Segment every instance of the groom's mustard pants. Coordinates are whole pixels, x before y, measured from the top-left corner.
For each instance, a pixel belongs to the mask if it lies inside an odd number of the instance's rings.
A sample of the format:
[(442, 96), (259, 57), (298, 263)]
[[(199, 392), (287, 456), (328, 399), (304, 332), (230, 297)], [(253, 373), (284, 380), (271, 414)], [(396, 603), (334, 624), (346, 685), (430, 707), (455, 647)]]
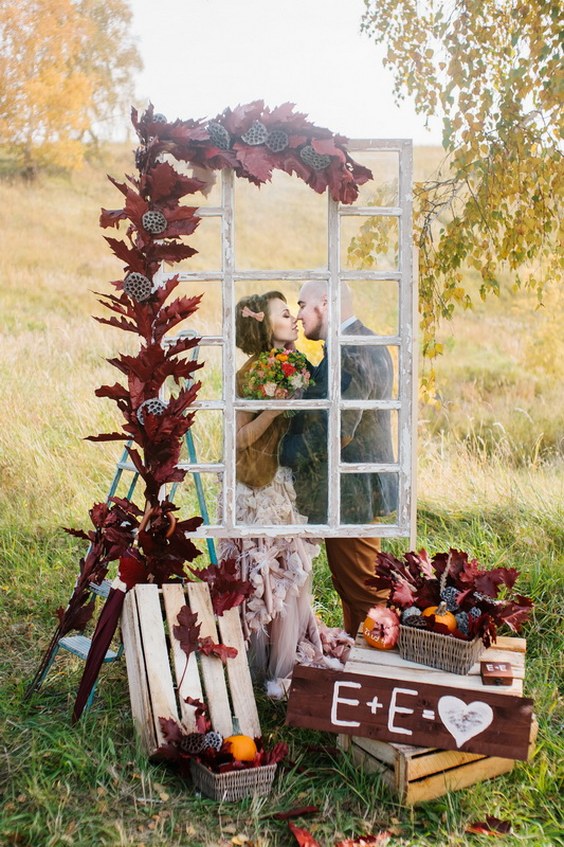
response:
[(385, 604), (388, 590), (377, 590), (364, 584), (366, 579), (375, 576), (376, 554), (380, 549), (380, 538), (364, 537), (366, 538), (327, 538), (325, 542), (328, 562), (332, 577), (333, 584), (341, 600), (343, 611), (343, 629), (355, 638), (361, 623), (366, 616), (368, 609), (375, 605)]

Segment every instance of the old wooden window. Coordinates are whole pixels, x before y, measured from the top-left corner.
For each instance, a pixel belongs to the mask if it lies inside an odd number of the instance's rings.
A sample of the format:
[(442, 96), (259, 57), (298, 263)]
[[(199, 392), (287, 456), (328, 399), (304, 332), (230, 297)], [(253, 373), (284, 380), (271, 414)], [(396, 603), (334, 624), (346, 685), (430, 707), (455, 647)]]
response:
[[(299, 180), (277, 173), (275, 186), (253, 187), (224, 170), (200, 211), (203, 218), (194, 245), (201, 251), (179, 275), (188, 294), (204, 293), (202, 303), (188, 331), (202, 336), (198, 358), (205, 363), (195, 422), (182, 466), (189, 470), (185, 485), (189, 488), (196, 480), (205, 499), (208, 523), (198, 534), (215, 537), (274, 536), (414, 536), (414, 458), (415, 442), (414, 349), (415, 287), (413, 279), (411, 202), (412, 152), (411, 141), (368, 140), (349, 143), (354, 158), (371, 168), (375, 179), (362, 187), (357, 202), (349, 207), (317, 194)], [(300, 286), (310, 279), (327, 283), (329, 314), (326, 351), (330, 365), (327, 389), (314, 399), (253, 401), (236, 396), (234, 375), (246, 358), (234, 345), (234, 308), (241, 296), (273, 289), (283, 291), (294, 315)], [(307, 413), (309, 421), (326, 431), (325, 474), (321, 492), (323, 518), (316, 523), (243, 525), (236, 518), (235, 418), (237, 410), (260, 410), (268, 407)], [(390, 427), (392, 452), (368, 461), (351, 460), (342, 438), (366, 412)], [(362, 364), (366, 360), (386, 361), (393, 371), (387, 396), (374, 396), (350, 369), (350, 361)], [(382, 514), (370, 517), (363, 501), (369, 480), (374, 481), (394, 500)], [(361, 271), (348, 254), (352, 237), (363, 238), (362, 226), (370, 218), (374, 226)], [(351, 294), (354, 313), (373, 334), (352, 334), (350, 322), (341, 321), (343, 285)], [(321, 356), (320, 343), (302, 339), (297, 342), (315, 364)], [(270, 234), (266, 242), (252, 235), (265, 230)], [(308, 267), (303, 266), (304, 249), (308, 256)]]

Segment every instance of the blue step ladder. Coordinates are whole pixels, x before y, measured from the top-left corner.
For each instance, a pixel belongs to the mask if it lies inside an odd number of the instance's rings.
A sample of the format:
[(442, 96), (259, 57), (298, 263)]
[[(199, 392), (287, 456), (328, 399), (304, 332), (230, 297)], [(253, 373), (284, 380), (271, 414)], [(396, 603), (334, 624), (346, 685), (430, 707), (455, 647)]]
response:
[[(55, 647), (49, 661), (35, 686), (36, 690), (40, 688), (49, 672), (60, 649), (65, 650), (86, 662), (91, 645), (91, 637), (81, 634), (61, 636)], [(133, 475), (126, 494), (126, 499), (131, 500), (139, 478), (139, 473), (130, 461), (127, 449), (133, 443), (130, 439), (125, 447), (121, 457), (117, 463), (115, 473), (107, 497), (107, 501), (115, 495), (124, 471), (132, 472)], [(211, 524), (200, 472), (194, 471), (193, 474), (199, 509), (205, 525)], [(100, 585), (91, 582), (89, 589), (93, 595), (106, 599), (112, 583), (104, 579)], [(192, 433), (189, 428), (184, 437), (190, 462), (197, 463), (196, 449)], [(102, 663), (111, 663), (120, 659), (124, 649), (121, 641), (116, 650), (109, 648)], [(218, 563), (214, 540), (208, 537), (206, 543), (210, 562), (215, 565)], [(96, 689), (96, 681), (91, 690), (84, 711), (90, 708), (94, 700)], [(173, 483), (168, 499), (172, 502), (180, 483)], [(191, 350), (192, 361), (198, 358), (199, 345)], [(190, 380), (184, 381), (189, 386)], [(195, 337), (197, 333), (189, 333)], [(184, 338), (188, 333), (182, 333)]]

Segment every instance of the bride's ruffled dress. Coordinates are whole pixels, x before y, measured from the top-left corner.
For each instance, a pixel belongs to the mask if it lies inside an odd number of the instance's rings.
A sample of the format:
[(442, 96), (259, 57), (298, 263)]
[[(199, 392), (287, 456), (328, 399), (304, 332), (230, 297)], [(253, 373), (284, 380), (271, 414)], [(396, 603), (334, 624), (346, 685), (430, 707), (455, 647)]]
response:
[[(236, 558), (242, 577), (251, 581), (254, 591), (242, 608), (243, 628), (248, 639), (250, 667), (255, 680), (267, 682), (267, 690), (271, 696), (283, 696), (296, 661), (313, 666), (339, 668), (344, 664), (353, 639), (340, 629), (328, 628), (317, 619), (312, 608), (312, 560), (319, 554), (319, 545), (301, 537), (279, 537), (271, 538), (222, 539), (218, 545), (221, 558)], [(251, 487), (239, 482), (236, 489), (237, 523), (249, 526), (256, 524), (276, 526), (307, 523), (306, 519), (297, 512), (295, 505), (296, 497), (290, 469), (279, 467), (270, 483), (260, 488)]]

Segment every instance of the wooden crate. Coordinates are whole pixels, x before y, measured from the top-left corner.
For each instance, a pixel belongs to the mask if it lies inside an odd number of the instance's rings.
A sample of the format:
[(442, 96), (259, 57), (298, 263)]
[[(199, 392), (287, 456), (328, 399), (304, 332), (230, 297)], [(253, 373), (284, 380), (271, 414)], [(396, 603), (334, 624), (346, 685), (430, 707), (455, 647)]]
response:
[[(187, 696), (207, 703), (213, 729), (225, 736), (233, 734), (235, 718), (240, 732), (253, 737), (260, 736), (261, 732), (238, 609), (230, 609), (217, 619), (214, 614), (207, 584), (194, 582), (186, 585), (172, 584), (159, 589), (155, 585), (139, 584), (126, 595), (122, 617), (122, 629), (133, 719), (143, 747), (151, 758), (164, 742), (159, 717), (181, 720), (188, 733), (195, 730), (195, 709), (184, 701)], [(225, 667), (219, 658), (192, 653), (188, 660), (173, 632), (179, 610), (186, 604), (198, 615), (201, 637), (210, 636), (214, 642), (237, 648), (237, 657), (228, 660)]]
[[(355, 736), (340, 735), (338, 739), (339, 748), (350, 753), (354, 763), (371, 773), (377, 773), (405, 805), (409, 805), (436, 798), (444, 794), (511, 771), (515, 763), (512, 759), (387, 742)], [(401, 659), (396, 651), (380, 651), (369, 648), (359, 634), (349, 657), (345, 670), (356, 673), (414, 682), (421, 680), (471, 692), (484, 689), (480, 673), (480, 661), (476, 662), (467, 676), (452, 674)], [(495, 689), (496, 693), (522, 696), (525, 667), (526, 640), (519, 638), (499, 637), (495, 646), (488, 649), (481, 656), (482, 661), (503, 661), (511, 663), (513, 670), (513, 684)], [(533, 746), (537, 731), (537, 724), (533, 719), (530, 742)]]

